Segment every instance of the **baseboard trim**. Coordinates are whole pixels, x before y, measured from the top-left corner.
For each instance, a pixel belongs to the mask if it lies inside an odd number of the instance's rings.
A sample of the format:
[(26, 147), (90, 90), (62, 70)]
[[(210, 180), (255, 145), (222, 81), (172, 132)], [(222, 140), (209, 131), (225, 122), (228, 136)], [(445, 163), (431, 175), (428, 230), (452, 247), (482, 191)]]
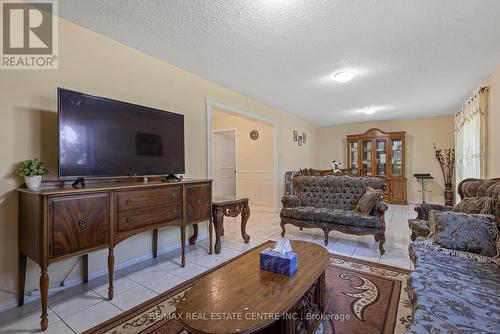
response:
[[(117, 271), (145, 261), (153, 258), (151, 253), (126, 260), (116, 264), (114, 270)], [(83, 283), (82, 277), (76, 277), (65, 282), (64, 286), (56, 286), (49, 288), (49, 296), (61, 291), (68, 289)], [(40, 300), (40, 291), (37, 289), (32, 291), (25, 293), (24, 302), (26, 304), (39, 300)], [(3, 312), (13, 308), (17, 307), (17, 298), (13, 297), (0, 304), (0, 312)], [(158, 249), (158, 257), (167, 253), (181, 248), (181, 243), (176, 243), (164, 248)], [(105, 268), (94, 272), (89, 273), (89, 281), (91, 280), (109, 274)], [(200, 235), (197, 241), (208, 239), (208, 235)]]
[(253, 211), (270, 212), (274, 212), (276, 211), (272, 204), (258, 204), (250, 202), (250, 204), (249, 202), (251, 212)]

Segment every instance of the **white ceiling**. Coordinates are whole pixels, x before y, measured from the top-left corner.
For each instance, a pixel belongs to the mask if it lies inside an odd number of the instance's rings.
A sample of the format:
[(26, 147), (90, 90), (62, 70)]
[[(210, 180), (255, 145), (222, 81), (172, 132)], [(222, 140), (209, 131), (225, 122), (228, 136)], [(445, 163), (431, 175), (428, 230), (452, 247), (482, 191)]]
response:
[[(59, 2), (59, 12), (62, 17), (137, 49), (288, 113), (294, 114), (320, 126), (376, 120), (422, 117), (434, 115), (450, 114), (456, 111), (464, 101), (500, 64), (500, 0), (218, 0), (64, 0)], [(330, 74), (345, 68), (355, 69), (360, 74), (350, 82), (342, 84), (327, 79)], [(381, 106), (385, 108), (372, 115), (360, 114), (359, 109), (371, 106)]]

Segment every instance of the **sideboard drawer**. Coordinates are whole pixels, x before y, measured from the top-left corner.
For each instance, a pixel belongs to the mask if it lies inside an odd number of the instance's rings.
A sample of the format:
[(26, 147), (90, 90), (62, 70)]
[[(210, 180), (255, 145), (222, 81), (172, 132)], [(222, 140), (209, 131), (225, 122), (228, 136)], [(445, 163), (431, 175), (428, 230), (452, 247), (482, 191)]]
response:
[(84, 250), (107, 245), (109, 242), (109, 195), (105, 193), (67, 196), (62, 196), (49, 198), (50, 218), (49, 222), (51, 236), (50, 251), (51, 257), (58, 257)]
[(132, 230), (155, 224), (165, 223), (179, 219), (182, 219), (182, 204), (173, 204), (152, 210), (143, 210), (132, 212), (122, 212), (118, 214), (118, 232), (120, 232)]
[(117, 192), (117, 210), (119, 212), (147, 207), (164, 206), (170, 204), (182, 204), (182, 187), (179, 186), (164, 188), (121, 192)]
[(210, 218), (211, 214), (212, 205), (211, 204), (211, 184), (197, 184), (186, 186), (186, 202), (187, 220), (188, 222), (201, 220)]

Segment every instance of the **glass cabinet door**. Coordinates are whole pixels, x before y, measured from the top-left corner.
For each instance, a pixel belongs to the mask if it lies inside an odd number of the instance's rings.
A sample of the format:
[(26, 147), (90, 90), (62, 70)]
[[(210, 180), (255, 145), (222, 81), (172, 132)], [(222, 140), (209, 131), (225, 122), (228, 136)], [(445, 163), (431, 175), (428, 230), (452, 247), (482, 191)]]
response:
[(353, 141), (349, 143), (350, 165), (349, 167), (353, 175), (358, 175), (359, 170), (358, 163), (358, 142), (354, 141)]
[(376, 142), (376, 175), (380, 175), (385, 176), (387, 175), (387, 141), (384, 139), (377, 139)]
[(362, 142), (362, 170), (364, 175), (372, 175), (372, 141), (370, 140), (365, 140), (363, 141)]
[(400, 139), (394, 139), (396, 140), (392, 140), (392, 157), (391, 161), (392, 165), (392, 175), (395, 176), (402, 176), (403, 170), (403, 165), (402, 167), (403, 159), (403, 147), (402, 140)]

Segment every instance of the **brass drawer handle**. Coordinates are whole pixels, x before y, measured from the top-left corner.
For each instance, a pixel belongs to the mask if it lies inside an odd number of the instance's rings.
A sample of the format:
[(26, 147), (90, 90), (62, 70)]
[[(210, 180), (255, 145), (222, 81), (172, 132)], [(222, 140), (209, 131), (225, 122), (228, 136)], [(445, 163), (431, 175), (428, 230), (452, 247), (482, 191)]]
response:
[(127, 217), (126, 219), (126, 223), (129, 224), (133, 223), (134, 219), (131, 217)]
[(201, 207), (202, 201), (198, 199), (196, 202), (196, 203), (199, 207), (200, 205)]
[(172, 199), (174, 199), (178, 196), (177, 195), (176, 193), (172, 193), (171, 196)]
[(177, 209), (175, 208), (173, 208), (172, 211), (173, 214), (176, 214), (177, 213)]
[(131, 199), (127, 199), (125, 202), (126, 205), (131, 205), (132, 204), (132, 200)]
[(82, 228), (87, 226), (88, 225), (88, 221), (85, 219), (83, 218), (79, 220), (78, 223), (79, 227), (81, 227)]

